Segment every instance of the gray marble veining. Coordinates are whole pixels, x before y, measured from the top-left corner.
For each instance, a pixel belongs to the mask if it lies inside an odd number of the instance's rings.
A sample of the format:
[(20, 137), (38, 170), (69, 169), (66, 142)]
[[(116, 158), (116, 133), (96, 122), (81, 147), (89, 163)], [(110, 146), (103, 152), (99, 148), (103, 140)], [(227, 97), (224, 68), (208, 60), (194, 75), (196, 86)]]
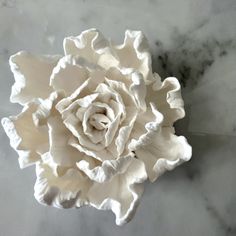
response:
[(153, 68), (163, 77), (174, 75), (181, 81), (186, 105), (187, 117), (177, 123), (177, 132), (186, 135), (193, 148), (193, 158), (190, 162), (164, 175), (154, 184), (147, 184), (141, 203), (133, 220), (123, 227), (116, 226), (112, 212), (100, 212), (91, 208), (83, 208), (79, 210), (60, 210), (39, 205), (33, 198), (33, 189), (35, 174), (32, 167), (21, 171), (18, 166), (16, 153), (10, 148), (8, 139), (1, 128), (0, 131), (0, 230), (0, 236), (37, 236), (41, 235), (100, 236), (117, 235), (154, 236), (231, 236), (236, 235), (236, 192), (235, 188), (236, 176), (236, 106), (236, 4), (235, 0), (222, 1), (218, 0), (179, 0), (152, 0), (146, 1), (138, 0), (124, 1), (102, 0), (98, 1), (86, 0), (53, 0), (49, 1), (15, 0), (0, 0), (0, 117), (18, 113), (21, 107), (8, 103), (13, 78), (8, 65), (8, 59), (10, 55), (22, 49), (37, 53), (55, 54), (62, 53), (62, 41), (65, 36), (79, 34), (82, 30), (93, 27), (100, 29), (107, 36), (120, 43), (126, 28), (143, 30), (150, 42), (153, 59)]

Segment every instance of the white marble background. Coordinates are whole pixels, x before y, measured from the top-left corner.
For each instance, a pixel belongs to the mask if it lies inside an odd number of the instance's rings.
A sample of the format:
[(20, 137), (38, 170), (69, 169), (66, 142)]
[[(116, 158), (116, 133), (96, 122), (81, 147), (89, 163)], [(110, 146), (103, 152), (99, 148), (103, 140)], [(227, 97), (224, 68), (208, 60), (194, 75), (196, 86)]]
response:
[(39, 205), (33, 197), (33, 190), (35, 175), (33, 168), (19, 170), (16, 153), (9, 147), (9, 141), (2, 128), (0, 130), (0, 236), (47, 236), (51, 235), (62, 236), (116, 236), (120, 235), (134, 236), (236, 236), (236, 228), (236, 97), (236, 0), (230, 0), (123, 0), (63, 0), (0, 0), (0, 117), (16, 114), (20, 110), (19, 106), (8, 103), (13, 78), (8, 65), (8, 59), (10, 55), (22, 49), (37, 53), (55, 54), (62, 53), (62, 41), (65, 36), (79, 34), (82, 30), (92, 27), (98, 28), (108, 37), (120, 43), (126, 28), (143, 30), (149, 39), (153, 56), (153, 68), (163, 76), (176, 75), (184, 86), (183, 94), (186, 102), (187, 117), (177, 124), (178, 133), (186, 135), (193, 147), (193, 160), (172, 172), (164, 174), (155, 184), (148, 184), (135, 217), (130, 223), (122, 227), (115, 226), (114, 215), (110, 212), (100, 212), (91, 208), (84, 208), (77, 210), (60, 210)]

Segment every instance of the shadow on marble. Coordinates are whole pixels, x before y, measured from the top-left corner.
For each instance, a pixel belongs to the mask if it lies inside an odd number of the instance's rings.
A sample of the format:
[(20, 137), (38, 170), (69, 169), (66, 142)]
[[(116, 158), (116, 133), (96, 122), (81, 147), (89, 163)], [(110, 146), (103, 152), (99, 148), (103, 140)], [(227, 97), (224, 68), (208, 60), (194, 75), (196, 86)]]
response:
[(209, 38), (201, 41), (192, 37), (188, 37), (187, 35), (182, 35), (176, 32), (175, 36), (172, 39), (174, 43), (171, 48), (165, 49), (161, 41), (156, 40), (155, 45), (156, 45), (157, 53), (153, 57), (153, 67), (154, 71), (158, 72), (162, 77), (175, 76), (179, 79), (183, 87), (185, 88), (187, 87), (192, 88), (197, 85), (198, 81), (202, 78), (207, 69), (213, 64), (216, 59), (227, 56), (229, 50), (236, 49), (236, 40), (229, 39), (221, 41), (214, 38)]

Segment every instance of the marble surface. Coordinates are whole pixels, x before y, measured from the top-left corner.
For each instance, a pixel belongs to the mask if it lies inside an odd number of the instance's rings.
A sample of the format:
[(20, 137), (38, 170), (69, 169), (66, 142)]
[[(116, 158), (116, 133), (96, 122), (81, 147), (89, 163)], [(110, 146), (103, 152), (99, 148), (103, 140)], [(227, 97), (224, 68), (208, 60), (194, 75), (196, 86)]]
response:
[(9, 141), (2, 128), (0, 130), (0, 236), (37, 236), (41, 235), (100, 236), (116, 235), (139, 236), (231, 236), (236, 235), (236, 113), (235, 105), (236, 99), (236, 0), (151, 0), (147, 1), (139, 0), (100, 0), (96, 1), (88, 0), (0, 0), (0, 117), (16, 114), (20, 110), (19, 106), (8, 103), (13, 78), (8, 65), (8, 59), (10, 55), (22, 49), (37, 53), (55, 54), (62, 53), (62, 41), (65, 36), (79, 34), (82, 30), (92, 27), (98, 28), (107, 36), (120, 43), (126, 28), (143, 30), (149, 39), (153, 56), (153, 68), (163, 76), (174, 75), (179, 78), (184, 88), (183, 93), (186, 104), (187, 117), (176, 124), (177, 132), (186, 135), (193, 148), (193, 158), (190, 162), (164, 175), (154, 184), (146, 184), (146, 189), (135, 217), (130, 223), (122, 227), (115, 226), (114, 215), (110, 212), (102, 212), (86, 207), (79, 210), (61, 210), (39, 205), (33, 197), (33, 190), (35, 175), (33, 167), (20, 171), (16, 153), (9, 147)]

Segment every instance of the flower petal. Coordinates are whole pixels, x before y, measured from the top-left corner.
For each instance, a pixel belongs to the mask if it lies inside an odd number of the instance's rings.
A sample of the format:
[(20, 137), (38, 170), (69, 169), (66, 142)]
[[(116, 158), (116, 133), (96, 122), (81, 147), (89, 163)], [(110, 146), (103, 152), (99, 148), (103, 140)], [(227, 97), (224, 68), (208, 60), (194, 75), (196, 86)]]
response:
[(156, 109), (154, 104), (150, 103), (151, 109), (149, 106), (146, 111), (146, 112), (141, 113), (138, 115), (131, 134), (130, 135), (131, 140), (129, 144), (128, 143), (128, 148), (130, 151), (134, 151), (141, 146), (149, 144), (151, 141), (155, 132), (156, 132), (161, 129), (163, 121), (163, 115)]
[(72, 168), (67, 170), (64, 175), (60, 176), (53, 175), (53, 169), (46, 164), (41, 162), (36, 164), (36, 173), (37, 179), (35, 185), (35, 191), (34, 195), (37, 201), (42, 204), (47, 205), (51, 205), (58, 208), (64, 208), (79, 207), (88, 204), (87, 198), (87, 194), (89, 187), (90, 189), (91, 182), (88, 178), (83, 176), (78, 169), (74, 169)]
[[(97, 160), (102, 162), (106, 160), (113, 160), (117, 158), (116, 154), (115, 156), (114, 154), (114, 150), (109, 147), (111, 146), (109, 146), (106, 148), (105, 148), (100, 144), (96, 144), (91, 143), (85, 135), (81, 134), (81, 135), (79, 138), (79, 143), (77, 139), (73, 138), (72, 137), (69, 141), (69, 144), (77, 149), (81, 152), (86, 154), (86, 155), (94, 158)], [(93, 144), (93, 146), (91, 145)]]
[(146, 104), (145, 100), (146, 96), (146, 87), (145, 83), (141, 74), (137, 73), (132, 73), (131, 77), (133, 82), (130, 87), (130, 90), (135, 98), (136, 103), (138, 108), (139, 108), (144, 111), (146, 110)]
[(118, 46), (114, 46), (114, 51), (116, 55), (119, 62), (119, 67), (122, 68), (130, 68), (132, 72), (132, 70), (139, 71), (143, 76), (146, 83), (148, 84), (153, 80), (152, 73), (151, 60), (151, 56), (149, 50), (149, 46), (146, 38), (141, 31), (135, 31), (127, 30), (125, 33), (125, 37), (124, 42), (123, 44)]
[(49, 116), (54, 115), (55, 115), (56, 110), (55, 109), (55, 105), (59, 100), (63, 98), (63, 94), (60, 92), (54, 92), (50, 94), (50, 96), (46, 99), (38, 99), (39, 104), (36, 110), (32, 115), (32, 116), (35, 126), (39, 127), (45, 125), (47, 125), (47, 120)]
[[(70, 105), (72, 103), (78, 99), (82, 98), (90, 94), (94, 93), (94, 91), (98, 85), (104, 81), (104, 72), (100, 70), (96, 70), (92, 72), (91, 71), (90, 77), (81, 84), (81, 86), (76, 89), (70, 96), (63, 99), (56, 105), (56, 109), (65, 116), (64, 112), (65, 113), (69, 113), (71, 112)], [(66, 111), (67, 109), (68, 107), (68, 111)]]
[(140, 145), (135, 151), (136, 156), (137, 154), (138, 159), (143, 161), (145, 165), (148, 176), (150, 181), (153, 182), (162, 174), (167, 170), (171, 170), (182, 163), (186, 161), (190, 160), (192, 153), (192, 148), (187, 142), (186, 138), (182, 136), (177, 136), (173, 133), (173, 129), (169, 128), (163, 128), (158, 131), (152, 136), (152, 140), (148, 144)]
[(64, 39), (64, 47), (65, 55), (71, 54), (72, 55), (78, 55), (93, 63), (97, 63), (101, 49), (103, 52), (104, 50), (109, 44), (108, 42), (103, 36), (97, 29), (88, 29), (90, 30), (83, 31), (79, 36), (75, 37), (71, 36)]
[(33, 164), (39, 160), (40, 160), (40, 155), (48, 150), (48, 132), (42, 128), (36, 127), (33, 120), (32, 115), (38, 108), (38, 104), (33, 103), (29, 103), (29, 104), (25, 106), (21, 113), (19, 115), (6, 118), (2, 118), (2, 124), (6, 133), (9, 137), (11, 146), (16, 150), (19, 156), (19, 164), (21, 168), (23, 168)]
[[(91, 124), (89, 121), (92, 116), (101, 113), (109, 113), (113, 115), (114, 117), (114, 113), (112, 110), (107, 104), (98, 102), (95, 102), (85, 111), (82, 124), (84, 133), (85, 133), (94, 144), (100, 143), (105, 144), (106, 142), (106, 129), (100, 130), (100, 131), (91, 126)], [(114, 122), (111, 122), (109, 118), (107, 116), (103, 115), (105, 117), (106, 117), (109, 122), (108, 130), (107, 132), (108, 134), (111, 124)], [(104, 143), (104, 139), (105, 137), (105, 141)]]
[(60, 166), (67, 167), (73, 166), (76, 162), (84, 157), (84, 154), (79, 152), (79, 151), (69, 145), (68, 142), (72, 134), (66, 128), (63, 123), (62, 119), (59, 112), (55, 109), (55, 105), (62, 97), (62, 93), (54, 92), (50, 94), (49, 98), (44, 100), (40, 100), (40, 104), (37, 109), (32, 115), (35, 125), (39, 126), (44, 125), (48, 125), (49, 141), (49, 153), (51, 157), (55, 164)]
[(153, 89), (150, 88), (147, 93), (147, 102), (150, 101), (154, 101), (159, 111), (163, 114), (164, 118), (164, 122), (163, 125), (166, 126), (172, 126), (175, 121), (184, 117), (185, 115), (184, 107), (184, 103), (181, 94), (181, 87), (178, 80), (177, 79), (173, 77), (169, 77), (165, 79), (161, 84), (160, 79), (160, 78), (156, 76), (156, 81), (153, 85)]
[(68, 96), (72, 93), (78, 88), (88, 79), (89, 73), (87, 69), (79, 64), (78, 57), (73, 57), (70, 55), (62, 58), (59, 61), (55, 68), (53, 69), (52, 74), (50, 80), (50, 84), (54, 89), (55, 90), (62, 90), (64, 91), (66, 96)]
[(124, 173), (132, 161), (133, 157), (131, 155), (129, 156), (123, 157), (116, 160), (107, 160), (103, 161), (101, 165), (97, 166), (90, 166), (90, 163), (85, 160), (81, 160), (81, 161), (77, 163), (78, 168), (82, 171), (92, 180), (96, 182), (101, 183), (108, 181), (112, 180), (111, 179), (114, 175)]
[(88, 108), (92, 103), (98, 96), (100, 94), (96, 93), (94, 93), (89, 95), (88, 95), (82, 98), (76, 100), (75, 103), (77, 103), (80, 107), (84, 108)]
[(79, 119), (73, 114), (69, 114), (63, 122), (67, 128), (73, 135), (73, 136), (77, 138), (77, 144), (78, 140), (80, 144), (85, 147), (90, 149), (99, 151), (103, 149), (104, 148), (104, 144), (100, 143), (93, 143), (87, 135), (85, 134), (82, 126), (83, 126)]
[[(102, 83), (97, 87), (96, 92), (100, 92), (102, 94), (105, 92), (112, 95), (114, 101), (115, 99), (116, 103), (112, 103), (108, 104), (113, 106), (110, 107), (115, 108), (119, 108), (116, 110), (114, 109), (114, 110), (116, 114), (115, 118), (111, 121), (108, 127), (107, 131), (105, 135), (105, 145), (106, 147), (111, 144), (118, 128), (119, 124), (122, 120), (121, 117), (125, 118), (126, 114), (125, 110), (125, 106), (123, 102), (123, 100), (120, 94), (111, 87), (108, 87), (106, 84)], [(114, 105), (118, 103), (118, 107)], [(109, 100), (112, 101), (112, 100), (113, 99)], [(109, 81), (108, 79), (107, 81)]]
[(117, 138), (116, 136), (115, 142), (117, 149), (117, 154), (120, 156), (124, 151), (130, 138), (130, 134), (133, 128), (135, 122), (138, 115), (138, 113), (136, 109), (132, 107), (127, 107), (126, 109), (127, 115), (125, 120), (123, 121), (118, 133)]
[(135, 99), (134, 94), (126, 87), (125, 83), (113, 80), (107, 79), (106, 78), (106, 83), (107, 83), (109, 87), (108, 88), (114, 93), (112, 94), (117, 94), (117, 98), (116, 101), (118, 101), (118, 104), (121, 104), (123, 108), (122, 109), (124, 114), (125, 112), (125, 107), (135, 107), (136, 102)]
[(82, 159), (83, 159), (83, 154), (81, 153), (76, 149), (69, 145), (69, 140), (71, 136), (70, 132), (63, 123), (62, 119), (58, 116), (53, 116), (55, 117), (50, 117), (48, 120), (49, 134), (49, 139), (50, 147), (49, 151), (55, 163), (61, 166), (74, 166), (76, 162), (77, 162)]
[(142, 162), (132, 157), (132, 161), (127, 169), (125, 173), (121, 173), (114, 176), (110, 181), (102, 183), (94, 183), (90, 189), (88, 193), (89, 200), (91, 205), (98, 209), (107, 210), (111, 209), (116, 216), (116, 225), (122, 225), (126, 223), (131, 219), (134, 214), (138, 204), (139, 199), (141, 196), (143, 191), (143, 187), (142, 183), (146, 180), (147, 176), (144, 165)]
[(132, 83), (132, 79), (131, 81), (130, 76), (122, 73), (121, 69), (120, 69), (116, 67), (112, 67), (110, 68), (108, 69), (110, 70), (107, 70), (105, 75), (108, 80), (112, 80), (118, 82), (118, 83), (120, 82), (124, 83), (126, 88), (129, 88)]
[(53, 91), (49, 84), (49, 79), (53, 69), (60, 57), (58, 56), (36, 56), (26, 52), (22, 51), (10, 57), (9, 64), (10, 62), (11, 69), (14, 75), (15, 79), (15, 83), (12, 88), (11, 96), (10, 98), (11, 102), (16, 103), (23, 105), (35, 98), (46, 98)]

